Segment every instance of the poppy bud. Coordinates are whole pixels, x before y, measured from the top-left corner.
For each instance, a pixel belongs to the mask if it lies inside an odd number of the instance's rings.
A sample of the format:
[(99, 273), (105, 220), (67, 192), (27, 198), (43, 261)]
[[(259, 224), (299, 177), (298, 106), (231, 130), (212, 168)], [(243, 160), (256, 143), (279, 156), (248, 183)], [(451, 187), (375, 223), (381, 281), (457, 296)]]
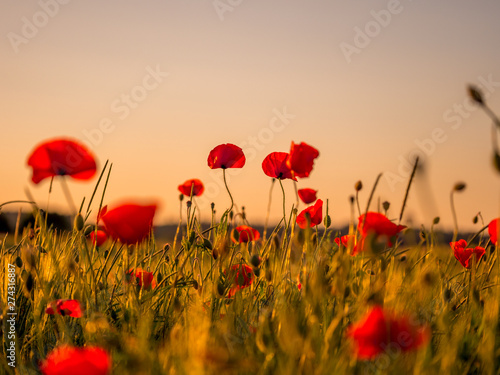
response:
[(440, 220), (440, 217), (435, 217), (433, 220), (433, 224), (435, 225), (439, 224)]
[(223, 284), (224, 283), (219, 282), (217, 285), (217, 291), (220, 296), (223, 296), (225, 292), (225, 288)]
[(472, 224), (477, 224), (478, 220), (478, 215), (474, 216), (472, 222), (474, 223)]
[(163, 279), (163, 274), (162, 276), (161, 272), (158, 272), (157, 279), (158, 284), (160, 284)]
[(217, 260), (218, 256), (218, 253), (216, 249), (213, 249), (212, 254), (212, 258), (213, 256), (214, 260)]
[(331, 219), (330, 215), (326, 215), (324, 219), (324, 224), (325, 228), (329, 228), (331, 225)]
[(16, 266), (20, 268), (21, 266), (22, 268), (23, 263), (21, 257), (17, 256), (19, 257), (16, 257), (15, 262)]
[(82, 213), (78, 213), (75, 218), (74, 221), (74, 226), (75, 230), (79, 232), (82, 231), (82, 230), (84, 226), (84, 220), (82, 215), (80, 214)]
[(405, 262), (407, 260), (407, 256), (404, 254), (402, 255), (401, 255), (399, 259), (400, 261), (401, 262)]
[(186, 203), (186, 205), (188, 209), (191, 208), (192, 204), (192, 201), (190, 200), (189, 199)]
[(170, 249), (170, 245), (171, 244), (167, 243), (163, 246), (163, 251), (166, 252), (168, 252)]
[(109, 254), (109, 252), (107, 249), (104, 253), (104, 259), (108, 259), (107, 258)]
[(240, 232), (235, 229), (233, 229), (231, 235), (231, 236), (234, 241), (234, 242), (238, 243), (239, 242)]
[(250, 262), (255, 268), (259, 267), (259, 266), (261, 262), (261, 258), (256, 254), (254, 254), (251, 258)]
[(29, 273), (26, 278), (24, 288), (25, 286), (25, 291), (29, 293), (31, 292), (34, 286), (34, 281), (33, 277), (31, 273)]
[(211, 210), (214, 211), (215, 205), (215, 204), (213, 201), (211, 204)]
[(266, 280), (269, 282), (273, 281), (272, 280), (272, 272), (271, 270), (267, 270), (266, 273)]
[(91, 235), (89, 234), (91, 233), (95, 230), (94, 226), (90, 225), (87, 225), (84, 230), (84, 234), (86, 237)]
[(390, 202), (386, 201), (385, 200), (382, 204), (384, 210), (386, 211), (388, 210), (390, 206)]
[(499, 173), (500, 171), (500, 155), (495, 151), (494, 150), (493, 163), (493, 164), (495, 168)]
[(344, 292), (344, 298), (346, 298), (350, 295), (351, 291), (349, 286), (346, 286)]
[(354, 186), (356, 191), (360, 191), (361, 190), (363, 186), (361, 181), (360, 180), (356, 182)]
[(246, 207), (242, 206), (242, 211), (241, 216), (242, 214), (242, 220), (246, 220), (246, 217), (245, 208)]
[(195, 280), (193, 280), (192, 284), (194, 289), (197, 290), (198, 290), (199, 285), (197, 281)]
[(349, 198), (350, 203), (353, 204), (355, 200), (355, 197), (351, 195)]
[(458, 192), (464, 190), (466, 188), (466, 184), (463, 182), (459, 182), (455, 184), (453, 189)]
[(229, 219), (232, 220), (233, 220), (234, 214), (233, 210), (232, 212), (231, 210), (229, 214)]
[(444, 292), (444, 298), (446, 302), (450, 301), (452, 296), (452, 292), (451, 289), (447, 288), (446, 288)]
[(472, 85), (469, 85), (467, 89), (469, 94), (469, 95), (473, 101), (480, 105), (484, 105), (483, 95), (482, 94), (480, 90), (476, 87)]
[(180, 194), (179, 197), (180, 202), (182, 202), (184, 198), (184, 195), (182, 194)]

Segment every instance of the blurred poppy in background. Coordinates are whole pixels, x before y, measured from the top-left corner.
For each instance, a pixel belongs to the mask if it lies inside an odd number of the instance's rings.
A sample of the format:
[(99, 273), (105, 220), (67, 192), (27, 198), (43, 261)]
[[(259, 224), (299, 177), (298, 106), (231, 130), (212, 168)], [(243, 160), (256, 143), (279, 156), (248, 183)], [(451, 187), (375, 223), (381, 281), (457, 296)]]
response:
[(95, 231), (92, 231), (89, 236), (92, 243), (98, 247), (102, 246), (106, 241), (107, 239), (107, 235), (105, 231), (99, 229)]
[(146, 290), (154, 289), (157, 286), (153, 273), (146, 271), (141, 268), (137, 268), (135, 269), (129, 269), (126, 275), (126, 281), (134, 284), (138, 286), (138, 288), (143, 288)]
[(287, 179), (297, 180), (293, 175), (291, 170), (287, 163), (289, 155), (288, 153), (280, 152), (272, 152), (263, 160), (262, 164), (262, 168), (265, 174), (270, 177), (280, 179), (280, 180)]
[(301, 229), (305, 229), (308, 225), (311, 227), (318, 225), (322, 222), (322, 213), (323, 201), (319, 198), (314, 205), (307, 208), (301, 211), (297, 217), (296, 221), (298, 225)]
[(211, 169), (216, 169), (220, 168), (224, 169), (231, 168), (241, 168), (245, 165), (246, 159), (244, 154), (241, 148), (233, 144), (228, 143), (219, 145), (210, 151), (207, 161), (208, 165)]
[(317, 198), (317, 191), (309, 188), (298, 189), (298, 195), (301, 200), (306, 204), (309, 204), (314, 202)]
[(488, 231), (492, 244), (497, 245), (498, 235), (499, 226), (498, 225), (500, 218), (499, 220), (498, 218), (491, 221), (488, 226)]
[(63, 316), (68, 316), (78, 318), (82, 317), (82, 311), (81, 306), (79, 301), (75, 300), (65, 300), (59, 299), (52, 302), (47, 305), (45, 312), (48, 314), (53, 315), (56, 313)]
[(387, 237), (387, 246), (392, 246), (392, 238), (396, 236), (401, 231), (407, 227), (403, 225), (397, 225), (392, 222), (384, 215), (380, 213), (372, 212), (368, 212), (365, 220), (365, 214), (361, 215), (358, 220), (358, 230), (364, 238), (369, 235), (375, 235), (377, 239), (380, 237)]
[(334, 239), (336, 243), (336, 244), (340, 246), (342, 244), (345, 248), (349, 248), (349, 246), (352, 246), (352, 251), (351, 255), (353, 256), (357, 255), (362, 248), (360, 245), (358, 249), (358, 244), (356, 240), (356, 236), (354, 235), (343, 235), (345, 236), (338, 237)]
[(61, 346), (52, 350), (47, 357), (41, 364), (40, 369), (44, 375), (60, 375), (64, 374), (77, 375), (107, 375), (111, 373), (112, 362), (109, 353), (102, 348), (89, 346), (80, 348), (68, 346)]
[(483, 247), (467, 248), (467, 241), (462, 239), (455, 242), (450, 242), (450, 245), (453, 250), (455, 258), (461, 263), (464, 268), (470, 269), (472, 264), (471, 263), (471, 259), (473, 255), (476, 257), (476, 262), (480, 262), (479, 261), (485, 253), (485, 249)]
[(100, 212), (98, 216), (98, 222), (102, 220), (105, 226), (106, 231), (113, 239), (118, 240), (122, 243), (130, 245), (141, 242), (149, 236), (152, 226), (153, 220), (157, 206), (155, 204), (147, 205), (142, 205), (131, 203), (127, 203), (110, 210), (105, 206)]
[(28, 159), (27, 164), (33, 169), (32, 180), (36, 185), (46, 178), (58, 176), (70, 176), (75, 179), (82, 180), (90, 180), (96, 173), (96, 162), (94, 156), (82, 145), (72, 140), (66, 139), (54, 139), (45, 142), (39, 145), (33, 150)]
[(303, 178), (308, 177), (312, 170), (313, 169), (314, 161), (319, 155), (319, 151), (313, 147), (303, 142), (296, 144), (292, 141), (290, 150), (290, 154), (289, 158), (287, 162), (289, 167), (293, 172), (296, 177)]
[(356, 356), (360, 359), (372, 359), (389, 349), (393, 351), (396, 348), (403, 352), (414, 350), (428, 343), (430, 339), (430, 331), (427, 327), (415, 324), (407, 316), (397, 316), (387, 311), (384, 311), (379, 305), (371, 308), (361, 321), (352, 325), (348, 328), (347, 335), (354, 341), (354, 351)]
[(186, 181), (182, 184), (178, 186), (178, 190), (184, 195), (190, 197), (191, 195), (191, 191), (193, 196), (201, 196), (204, 191), (204, 186), (200, 179), (191, 179)]
[(236, 272), (233, 286), (230, 290), (228, 294), (228, 298), (232, 298), (238, 290), (240, 290), (250, 286), (252, 284), (254, 276), (253, 271), (251, 267), (245, 264), (236, 264), (231, 267), (232, 272)]
[(245, 243), (258, 240), (260, 237), (260, 233), (255, 229), (249, 226), (245, 225), (242, 225), (237, 227), (236, 226), (235, 230), (238, 234), (238, 238), (234, 238), (234, 235), (231, 240), (235, 243)]

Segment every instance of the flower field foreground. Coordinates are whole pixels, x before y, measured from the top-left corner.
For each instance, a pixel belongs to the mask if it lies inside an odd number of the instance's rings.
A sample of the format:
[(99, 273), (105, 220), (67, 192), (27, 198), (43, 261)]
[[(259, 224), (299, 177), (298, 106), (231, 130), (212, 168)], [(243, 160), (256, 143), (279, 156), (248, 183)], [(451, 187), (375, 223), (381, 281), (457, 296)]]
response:
[[(292, 142), (289, 152), (275, 151), (262, 160), (262, 169), (272, 183), (296, 185), (297, 197), (281, 196), (283, 217), (279, 225), (259, 231), (237, 207), (225, 178), (226, 168), (245, 168), (244, 151), (229, 143), (214, 147), (207, 159), (208, 168), (221, 169), (232, 207), (213, 210), (211, 226), (199, 223), (196, 200), (204, 191), (203, 182), (195, 178), (179, 184), (182, 216), (174, 238), (156, 239), (152, 231), (157, 205), (151, 202), (106, 202), (105, 192), (111, 169), (107, 162), (96, 176), (96, 183), (76, 213), (72, 232), (60, 232), (47, 225), (46, 215), (32, 202), (36, 222), (19, 233), (10, 233), (1, 240), (2, 332), (4, 339), (0, 361), (0, 372), (25, 374), (343, 374), (494, 374), (500, 372), (500, 265), (497, 246), (498, 218), (489, 218), (491, 223), (468, 238), (461, 238), (456, 230), (454, 241), (440, 242), (432, 223), (423, 223), (419, 233), (404, 225), (404, 201), (399, 212), (390, 211), (388, 201), (383, 204), (384, 212), (370, 206), (372, 194), (363, 195), (361, 182), (356, 183), (351, 200), (354, 216), (347, 232), (342, 233), (332, 228), (327, 196), (301, 181), (314, 172), (314, 161), (321, 153), (309, 144)], [(34, 169), (33, 182), (37, 184), (43, 179), (62, 180), (67, 175), (81, 179), (91, 179), (98, 162), (73, 140), (46, 141), (30, 155), (28, 164)], [(15, 320), (11, 325), (8, 320), (15, 311)]]

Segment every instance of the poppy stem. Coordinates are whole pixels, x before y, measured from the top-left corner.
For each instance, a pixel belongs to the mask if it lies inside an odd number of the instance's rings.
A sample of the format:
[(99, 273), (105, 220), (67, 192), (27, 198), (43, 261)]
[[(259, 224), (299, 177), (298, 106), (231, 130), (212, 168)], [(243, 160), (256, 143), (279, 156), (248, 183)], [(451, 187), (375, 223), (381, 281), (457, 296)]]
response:
[(454, 242), (457, 240), (458, 232), (458, 225), (456, 212), (454, 202), (454, 190), (455, 192), (454, 188), (450, 193), (450, 203), (452, 215), (454, 226), (454, 228), (452, 242)]
[(403, 217), (404, 210), (406, 206), (407, 201), (411, 185), (416, 173), (417, 167), (418, 167), (419, 157), (415, 158), (415, 163), (409, 180), (404, 199), (399, 218), (398, 224), (400, 224)]
[(263, 242), (267, 241), (266, 240), (266, 237), (268, 226), (269, 219), (271, 206), (272, 200), (272, 193), (276, 178), (273, 178), (269, 192), (269, 194), (267, 210), (266, 216), (264, 229), (263, 236)]
[(229, 209), (227, 211), (228, 213), (232, 211), (234, 204), (233, 198), (228, 187), (226, 179), (226, 170), (224, 167), (223, 172), (223, 178), (225, 186), (231, 200), (231, 205)]
[(285, 192), (282, 184), (282, 180), (278, 178), (282, 192), (283, 200), (283, 218), (285, 226), (285, 237), (288, 229), (288, 225), (286, 219), (286, 209), (285, 196)]
[(75, 204), (70, 191), (67, 184), (66, 180), (64, 176), (62, 176), (61, 181), (61, 183), (65, 197), (71, 210), (74, 216), (77, 212)]

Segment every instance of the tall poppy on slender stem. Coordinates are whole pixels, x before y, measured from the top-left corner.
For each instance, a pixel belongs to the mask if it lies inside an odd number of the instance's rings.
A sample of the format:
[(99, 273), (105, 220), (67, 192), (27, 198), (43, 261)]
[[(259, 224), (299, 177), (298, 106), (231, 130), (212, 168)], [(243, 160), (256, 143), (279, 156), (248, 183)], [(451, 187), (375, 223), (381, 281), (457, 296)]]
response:
[(291, 179), (296, 181), (292, 171), (288, 165), (289, 154), (284, 152), (272, 152), (263, 160), (262, 164), (262, 168), (265, 174), (270, 177), (278, 179), (282, 191), (283, 197), (283, 218), (285, 225), (285, 229), (287, 228), (286, 215), (286, 207), (285, 194), (282, 182), (283, 179)]
[[(57, 176), (69, 176), (78, 180), (90, 180), (96, 173), (96, 162), (94, 156), (89, 152), (85, 146), (73, 140), (64, 138), (56, 138), (42, 143), (35, 147), (28, 158), (27, 165), (33, 169), (32, 182), (37, 184), (47, 178), (53, 178)], [(61, 180), (63, 191), (70, 206), (72, 211), (76, 213), (76, 208), (64, 178)], [(49, 194), (52, 186), (52, 179), (49, 191)]]
[(245, 165), (246, 159), (244, 154), (241, 148), (233, 144), (228, 143), (219, 145), (210, 151), (207, 161), (208, 165), (211, 169), (223, 169), (223, 177), (225, 186), (231, 200), (231, 207), (225, 212), (230, 212), (234, 205), (234, 201), (227, 184), (226, 177), (226, 168), (241, 168)]

